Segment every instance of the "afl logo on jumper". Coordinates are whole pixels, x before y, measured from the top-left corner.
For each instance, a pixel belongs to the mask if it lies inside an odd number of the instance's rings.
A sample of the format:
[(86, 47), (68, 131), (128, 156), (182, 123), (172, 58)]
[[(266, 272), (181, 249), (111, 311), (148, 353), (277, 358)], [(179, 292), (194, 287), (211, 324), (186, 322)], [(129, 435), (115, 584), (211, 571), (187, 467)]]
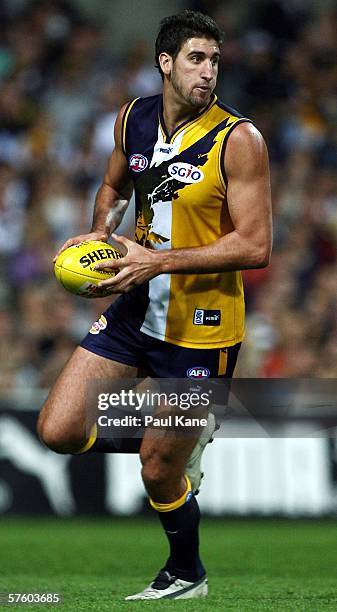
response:
[(187, 371), (187, 376), (190, 378), (196, 379), (207, 378), (210, 376), (210, 371), (208, 368), (200, 366), (194, 366), (196, 367), (189, 368)]
[(144, 171), (147, 167), (148, 165), (148, 161), (146, 157), (140, 154), (133, 154), (129, 159), (129, 166), (132, 171), (136, 172), (140, 172)]
[(204, 174), (200, 169), (193, 165), (188, 163), (182, 162), (178, 162), (171, 164), (168, 168), (168, 173), (177, 180), (184, 183), (189, 184), (193, 184), (201, 182), (204, 178)]

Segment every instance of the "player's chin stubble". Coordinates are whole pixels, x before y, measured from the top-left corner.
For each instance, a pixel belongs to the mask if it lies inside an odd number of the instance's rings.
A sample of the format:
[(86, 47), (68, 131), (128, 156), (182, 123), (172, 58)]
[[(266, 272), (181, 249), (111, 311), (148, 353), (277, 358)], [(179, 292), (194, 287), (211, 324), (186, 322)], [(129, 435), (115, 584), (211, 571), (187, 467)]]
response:
[(197, 95), (193, 94), (193, 90), (190, 92), (186, 92), (180, 84), (176, 76), (174, 68), (171, 74), (171, 83), (173, 88), (178, 95), (191, 106), (197, 110), (202, 110), (209, 102), (211, 93), (205, 98), (198, 97)]

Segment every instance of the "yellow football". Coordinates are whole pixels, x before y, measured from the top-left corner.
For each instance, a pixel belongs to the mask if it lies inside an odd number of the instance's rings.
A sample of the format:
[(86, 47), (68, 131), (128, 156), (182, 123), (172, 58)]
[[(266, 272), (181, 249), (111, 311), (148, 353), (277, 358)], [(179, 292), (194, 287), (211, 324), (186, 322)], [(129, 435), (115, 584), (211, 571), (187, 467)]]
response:
[(74, 294), (88, 298), (105, 297), (111, 293), (111, 289), (107, 288), (103, 289), (97, 286), (100, 281), (108, 279), (115, 275), (115, 273), (110, 273), (100, 270), (95, 270), (95, 266), (98, 262), (120, 259), (122, 256), (113, 246), (101, 241), (86, 241), (68, 248), (58, 256), (54, 266), (55, 275), (57, 279), (63, 286), (67, 290)]

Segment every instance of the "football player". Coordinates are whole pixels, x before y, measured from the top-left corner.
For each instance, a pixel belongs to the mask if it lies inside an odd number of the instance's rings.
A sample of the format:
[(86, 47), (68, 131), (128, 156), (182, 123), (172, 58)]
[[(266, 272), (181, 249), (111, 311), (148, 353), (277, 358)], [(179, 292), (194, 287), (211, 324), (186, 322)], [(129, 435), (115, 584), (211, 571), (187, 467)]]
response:
[[(60, 250), (84, 240), (108, 240), (111, 235), (126, 253), (120, 261), (97, 264), (97, 268), (119, 273), (100, 284), (120, 296), (106, 311), (99, 333), (89, 333), (75, 351), (51, 391), (39, 418), (39, 436), (53, 450), (64, 453), (118, 451), (115, 441), (98, 438), (94, 428), (88, 437), (85, 424), (86, 387), (92, 379), (134, 378), (143, 366), (152, 377), (173, 379), (186, 378), (197, 371), (207, 378), (223, 380), (232, 376), (244, 332), (244, 296), (240, 270), (268, 266), (271, 249), (271, 201), (267, 150), (262, 136), (250, 120), (222, 103), (215, 94), (222, 38), (218, 25), (207, 15), (187, 10), (162, 20), (156, 43), (156, 62), (163, 81), (162, 95), (134, 99), (120, 110), (115, 127), (115, 147), (96, 199), (92, 229), (88, 234), (71, 238)], [(200, 514), (195, 492), (200, 483), (200, 455), (215, 426), (210, 416), (207, 437), (200, 438), (200, 430), (182, 438), (173, 430), (162, 436), (155, 436), (151, 428), (146, 430), (139, 449), (142, 466), (142, 478), (153, 509), (157, 512), (170, 544), (169, 557), (154, 580), (142, 592), (129, 596), (127, 600), (202, 597), (207, 595), (206, 570), (200, 558), (198, 530)], [(135, 241), (114, 234), (134, 189), (136, 200), (136, 226)]]

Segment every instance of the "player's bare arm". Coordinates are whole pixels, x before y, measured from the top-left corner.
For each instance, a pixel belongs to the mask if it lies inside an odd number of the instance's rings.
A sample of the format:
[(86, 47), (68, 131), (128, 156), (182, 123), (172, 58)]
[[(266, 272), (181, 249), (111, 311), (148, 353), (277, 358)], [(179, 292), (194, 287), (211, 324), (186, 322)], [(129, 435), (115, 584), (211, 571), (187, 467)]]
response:
[(92, 227), (88, 233), (70, 238), (64, 243), (55, 256), (54, 261), (62, 251), (71, 246), (85, 241), (96, 240), (107, 241), (111, 234), (120, 224), (132, 194), (133, 188), (129, 175), (127, 161), (122, 148), (121, 134), (122, 120), (126, 106), (125, 104), (121, 109), (116, 120), (114, 132), (115, 142), (115, 147), (110, 157), (105, 175), (96, 196)]
[(127, 253), (123, 259), (108, 266), (103, 263), (95, 267), (121, 271), (114, 278), (101, 282), (102, 286), (113, 286), (117, 292), (127, 291), (136, 285), (141, 284), (162, 273), (210, 273), (266, 267), (269, 262), (272, 240), (271, 200), (268, 155), (264, 139), (257, 129), (251, 123), (243, 123), (236, 128), (229, 137), (225, 153), (224, 165), (227, 179), (227, 201), (228, 211), (233, 227), (232, 231), (206, 246), (192, 248), (170, 249), (159, 251), (147, 249), (123, 237), (114, 236), (117, 241), (126, 247)]

